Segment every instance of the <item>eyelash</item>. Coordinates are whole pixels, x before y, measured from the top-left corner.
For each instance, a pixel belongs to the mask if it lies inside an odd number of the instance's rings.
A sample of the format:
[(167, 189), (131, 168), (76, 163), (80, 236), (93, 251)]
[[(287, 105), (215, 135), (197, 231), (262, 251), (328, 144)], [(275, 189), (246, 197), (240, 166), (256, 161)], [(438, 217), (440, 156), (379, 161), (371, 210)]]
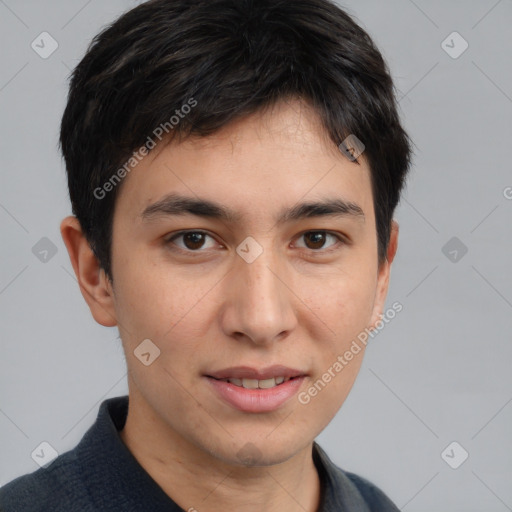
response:
[[(338, 233), (325, 230), (308, 230), (300, 234), (297, 238), (300, 238), (307, 234), (316, 233), (322, 233), (326, 235), (330, 235), (337, 239), (337, 243), (327, 249), (317, 249), (299, 248), (314, 255), (328, 254), (339, 249), (339, 245), (346, 245), (347, 243), (346, 239)], [(173, 243), (176, 239), (188, 234), (197, 233), (208, 236), (211, 238), (216, 239), (210, 233), (200, 230), (187, 230), (176, 233), (166, 240), (166, 245), (174, 245), (172, 250), (183, 254), (196, 256), (208, 251), (199, 249), (198, 250), (184, 249)]]

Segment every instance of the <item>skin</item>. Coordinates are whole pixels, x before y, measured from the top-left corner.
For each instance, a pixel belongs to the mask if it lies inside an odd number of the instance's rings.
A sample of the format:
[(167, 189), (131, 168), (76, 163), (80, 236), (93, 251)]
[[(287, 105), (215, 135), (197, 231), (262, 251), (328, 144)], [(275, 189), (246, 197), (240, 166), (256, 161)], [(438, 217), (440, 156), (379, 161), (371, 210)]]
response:
[[(315, 112), (301, 100), (290, 100), (230, 124), (212, 136), (170, 143), (154, 150), (124, 179), (115, 208), (113, 224), (112, 267), (113, 283), (108, 279), (90, 249), (74, 216), (64, 219), (60, 229), (84, 297), (97, 323), (119, 328), (127, 362), (130, 403), (127, 421), (120, 437), (148, 473), (183, 510), (209, 511), (318, 510), (321, 484), (312, 459), (312, 442), (338, 412), (353, 384), (362, 362), (363, 350), (305, 406), (295, 396), (274, 412), (248, 413), (233, 408), (214, 394), (203, 374), (240, 364), (258, 368), (279, 364), (305, 371), (308, 375), (299, 391), (307, 390), (348, 349), (358, 334), (376, 323), (383, 312), (391, 265), (397, 248), (398, 226), (394, 220), (386, 261), (378, 265), (376, 229), (369, 169), (362, 154), (359, 166), (345, 157), (327, 137)], [(236, 224), (192, 215), (155, 215), (144, 220), (142, 211), (171, 192), (213, 200), (243, 215)], [(277, 224), (274, 216), (300, 202), (338, 197), (359, 204), (365, 216), (321, 216)], [(133, 350), (147, 337), (160, 349), (160, 356), (149, 366), (142, 365)], [(236, 253), (236, 247), (248, 236), (252, 236), (264, 251), (250, 265)], [(182, 237), (170, 241), (174, 233), (183, 230), (206, 230), (210, 236), (191, 242)], [(257, 462), (244, 465), (237, 454), (249, 442), (256, 446)], [(329, 234), (319, 243), (306, 232), (324, 230), (343, 236), (345, 243)]]

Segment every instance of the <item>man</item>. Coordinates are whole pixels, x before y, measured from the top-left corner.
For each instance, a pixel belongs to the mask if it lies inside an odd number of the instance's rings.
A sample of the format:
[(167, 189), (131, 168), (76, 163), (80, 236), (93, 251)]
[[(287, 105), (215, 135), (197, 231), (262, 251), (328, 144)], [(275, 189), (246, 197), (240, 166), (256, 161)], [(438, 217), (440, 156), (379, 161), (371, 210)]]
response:
[(74, 216), (64, 219), (60, 227), (81, 291), (97, 323), (118, 327), (128, 367), (129, 396), (103, 401), (97, 420), (76, 448), (58, 457), (49, 466), (15, 480), (0, 490), (0, 506), (3, 511), (263, 511), (397, 511), (391, 500), (369, 481), (336, 467), (315, 440), (343, 404), (359, 371), (366, 343), (360, 333), (368, 333), (382, 321), (391, 265), (397, 248), (398, 227), (392, 218), (410, 163), (410, 143), (397, 114), (392, 80), (382, 57), (367, 34), (342, 10), (327, 0), (211, 0), (197, 3), (184, 0), (152, 0), (132, 9), (97, 36), (73, 74), (61, 128), (61, 140)]

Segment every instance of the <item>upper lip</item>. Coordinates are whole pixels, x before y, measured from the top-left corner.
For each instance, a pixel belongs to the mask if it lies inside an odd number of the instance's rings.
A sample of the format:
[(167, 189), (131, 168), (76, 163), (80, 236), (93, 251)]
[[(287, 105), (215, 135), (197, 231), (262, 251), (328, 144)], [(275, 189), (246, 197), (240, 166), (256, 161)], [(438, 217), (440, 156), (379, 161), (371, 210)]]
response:
[(252, 379), (263, 380), (278, 377), (296, 377), (306, 375), (303, 371), (279, 365), (275, 365), (260, 369), (245, 366), (233, 367), (220, 370), (215, 372), (211, 372), (207, 374), (208, 377), (212, 377), (216, 379), (234, 378), (243, 379)]

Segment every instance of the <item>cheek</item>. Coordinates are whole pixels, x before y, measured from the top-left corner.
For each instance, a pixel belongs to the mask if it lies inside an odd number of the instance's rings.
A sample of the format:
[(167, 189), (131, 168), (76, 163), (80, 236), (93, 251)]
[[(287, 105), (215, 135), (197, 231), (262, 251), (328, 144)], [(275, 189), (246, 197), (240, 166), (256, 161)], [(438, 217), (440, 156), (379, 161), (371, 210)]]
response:
[(354, 269), (328, 275), (321, 278), (317, 276), (308, 282), (303, 282), (300, 287), (302, 295), (305, 299), (303, 301), (314, 314), (323, 322), (337, 344), (342, 343), (366, 328), (370, 322), (372, 314), (377, 282), (372, 272), (362, 270), (363, 266)]
[(370, 272), (363, 272), (360, 267), (351, 272), (341, 272), (327, 279), (319, 286), (319, 280), (315, 286), (309, 287), (307, 305), (314, 314), (315, 320), (310, 322), (303, 320), (303, 325), (318, 326), (318, 332), (310, 332), (310, 336), (314, 340), (317, 360), (311, 385), (306, 391), (302, 405), (309, 408), (311, 414), (323, 418), (326, 425), (336, 413), (344, 401), (353, 385), (363, 360), (365, 346), (358, 337), (370, 324), (375, 294), (376, 280)]
[(338, 335), (344, 342), (355, 337), (370, 324), (372, 314), (375, 295), (375, 286), (365, 286), (361, 283), (353, 282), (339, 293), (336, 301), (338, 312), (337, 317)]
[(151, 265), (146, 266), (135, 257), (129, 261), (119, 261), (116, 270), (114, 286), (116, 312), (123, 340), (131, 344), (139, 342), (143, 339), (159, 339), (176, 324), (185, 313), (186, 303), (186, 290), (182, 289), (173, 282), (170, 276), (152, 271)]
[(164, 312), (167, 312), (167, 321), (171, 321), (170, 314), (173, 310), (171, 294), (163, 294), (162, 290), (166, 288), (163, 282), (156, 282), (151, 274), (146, 272), (142, 269), (137, 270), (126, 264), (116, 277), (117, 281), (115, 286), (116, 302), (116, 310), (121, 328), (125, 331), (129, 338), (137, 339), (141, 337), (152, 338), (157, 336), (159, 322), (165, 322)]
[[(174, 368), (190, 367), (196, 356), (208, 325), (207, 319), (212, 317), (211, 305), (212, 289), (217, 281), (212, 276), (195, 279), (180, 277), (179, 269), (173, 269), (169, 272), (150, 263), (146, 267), (135, 259), (126, 263), (118, 273), (116, 289), (116, 310), (121, 336), (127, 348), (132, 351), (144, 339), (151, 339), (160, 349), (160, 364), (170, 360)], [(204, 301), (205, 297), (210, 297), (210, 301)]]
[(315, 325), (324, 324), (323, 333), (318, 332), (313, 336), (317, 359), (310, 384), (299, 397), (299, 404), (307, 412), (304, 416), (304, 428), (307, 428), (307, 418), (316, 417), (322, 420), (319, 431), (323, 430), (336, 414), (346, 399), (355, 381), (362, 363), (365, 347), (358, 337), (370, 323), (375, 287), (370, 279), (363, 283), (360, 279), (340, 279), (309, 296), (311, 307), (320, 320)]
[(310, 428), (310, 420), (313, 416), (320, 422), (314, 426), (317, 428), (316, 436), (329, 424), (340, 409), (347, 397), (355, 381), (361, 365), (363, 357), (364, 349), (360, 349), (362, 350), (348, 362), (347, 361), (343, 364), (334, 358), (329, 358), (328, 362), (317, 375), (315, 375), (310, 384), (298, 396), (299, 407), (305, 413), (300, 416), (304, 424), (304, 428)]

